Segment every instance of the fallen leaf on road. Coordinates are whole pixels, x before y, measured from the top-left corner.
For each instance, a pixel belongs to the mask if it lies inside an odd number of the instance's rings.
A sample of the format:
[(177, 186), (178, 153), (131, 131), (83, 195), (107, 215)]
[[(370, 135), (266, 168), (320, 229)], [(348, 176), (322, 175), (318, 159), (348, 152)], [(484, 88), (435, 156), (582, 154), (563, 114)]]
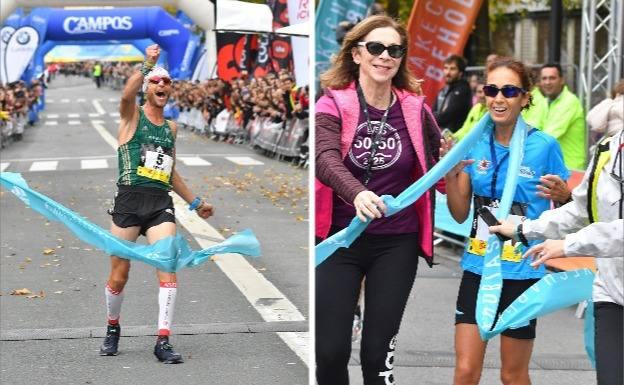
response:
[(33, 293), (28, 289), (26, 288), (21, 288), (23, 289), (16, 289), (11, 291), (10, 295), (29, 295)]
[(213, 256), (210, 257), (210, 261), (214, 261), (213, 262), (218, 260), (218, 259), (217, 257), (213, 255)]
[(297, 217), (296, 215), (296, 220), (299, 221), (304, 221), (305, 219), (306, 218), (302, 215), (298, 215)]
[(264, 268), (259, 268), (256, 270), (261, 271), (265, 271), (268, 269)]
[(50, 248), (47, 248), (43, 250), (43, 254), (45, 255), (49, 255), (54, 253), (55, 250)]
[(61, 294), (64, 292), (62, 291), (55, 291), (54, 294)]

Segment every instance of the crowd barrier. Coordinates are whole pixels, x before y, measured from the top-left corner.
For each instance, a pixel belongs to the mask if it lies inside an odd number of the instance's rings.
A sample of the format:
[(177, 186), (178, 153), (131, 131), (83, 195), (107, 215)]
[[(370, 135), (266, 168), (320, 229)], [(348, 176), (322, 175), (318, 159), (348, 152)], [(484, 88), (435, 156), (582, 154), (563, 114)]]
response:
[[(217, 140), (225, 140), (237, 144), (247, 144), (255, 148), (262, 149), (266, 156), (294, 159), (298, 160), (300, 165), (307, 167), (308, 134), (308, 119), (293, 119), (277, 123), (266, 117), (255, 117), (244, 126), (241, 118), (225, 109), (220, 112), (208, 123), (200, 110), (192, 108), (179, 112), (176, 121), (183, 127), (188, 128)], [(169, 116), (175, 116), (176, 108), (171, 108)]]
[(127, 80), (127, 77), (123, 76), (111, 75), (107, 76), (104, 76), (103, 80), (103, 84), (113, 89), (114, 90), (120, 90), (124, 87)]
[[(8, 120), (4, 119), (0, 119), (0, 147), (4, 148), (12, 142), (16, 140), (21, 140), (25, 129), (29, 123), (28, 116), (24, 115), (11, 115)], [(36, 121), (32, 122), (35, 123)]]

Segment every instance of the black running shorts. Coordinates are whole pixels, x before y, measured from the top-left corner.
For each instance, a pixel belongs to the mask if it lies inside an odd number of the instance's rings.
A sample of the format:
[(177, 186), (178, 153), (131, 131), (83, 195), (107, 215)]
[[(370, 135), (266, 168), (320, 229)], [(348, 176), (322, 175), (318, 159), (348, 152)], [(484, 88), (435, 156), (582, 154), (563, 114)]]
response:
[(112, 216), (113, 223), (118, 226), (124, 228), (136, 226), (140, 226), (140, 233), (145, 236), (147, 229), (165, 222), (171, 222), (175, 223), (175, 214), (172, 199), (168, 191), (159, 188), (135, 186), (118, 185), (118, 191), (115, 197), (113, 209), (109, 212)]
[[(470, 324), (477, 324), (475, 315), (477, 298), (481, 276), (469, 271), (464, 271), (460, 285), (456, 306), (455, 324), (465, 323)], [(504, 279), (496, 318), (518, 297), (538, 280), (536, 279), (513, 280), (509, 279)], [(515, 329), (508, 329), (502, 332), (502, 335), (518, 339), (534, 339), (536, 334), (536, 319), (532, 319), (527, 326)]]

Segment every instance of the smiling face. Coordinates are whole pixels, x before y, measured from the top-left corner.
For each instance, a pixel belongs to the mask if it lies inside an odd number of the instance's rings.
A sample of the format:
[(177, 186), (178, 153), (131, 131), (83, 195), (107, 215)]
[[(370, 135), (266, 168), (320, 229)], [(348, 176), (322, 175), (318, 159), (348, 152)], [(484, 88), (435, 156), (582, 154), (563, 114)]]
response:
[[(518, 94), (518, 96), (506, 99), (500, 91), (495, 97), (486, 96), (486, 105), (491, 116), (497, 127), (513, 127), (523, 107), (527, 105), (529, 101), (529, 95), (527, 92)], [(523, 88), (520, 76), (511, 69), (504, 67), (498, 67), (488, 73), (487, 77), (486, 84), (498, 87), (499, 89), (506, 85), (515, 86), (519, 88)]]
[[(390, 57), (387, 50), (384, 50), (379, 56), (375, 56), (369, 53), (366, 47), (362, 46), (352, 48), (352, 56), (355, 63), (359, 64), (359, 76), (361, 81), (366, 80), (371, 81), (380, 85), (385, 84), (390, 84), (397, 73), (403, 57), (397, 59)], [(375, 28), (360, 41), (365, 42), (378, 42), (386, 46), (395, 45), (402, 45), (401, 38), (398, 32), (392, 27)]]

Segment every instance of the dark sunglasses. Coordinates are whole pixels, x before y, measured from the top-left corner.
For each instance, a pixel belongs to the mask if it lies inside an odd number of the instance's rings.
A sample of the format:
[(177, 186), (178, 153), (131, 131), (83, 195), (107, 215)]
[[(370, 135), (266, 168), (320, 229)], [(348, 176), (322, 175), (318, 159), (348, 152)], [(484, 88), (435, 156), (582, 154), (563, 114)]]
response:
[(164, 77), (152, 77), (148, 79), (149, 82), (153, 84), (159, 84), (162, 80), (164, 84), (165, 85), (170, 85), (172, 81), (170, 78)]
[(496, 97), (500, 90), (505, 98), (513, 98), (518, 96), (518, 95), (526, 93), (527, 91), (523, 89), (516, 86), (510, 85), (505, 85), (499, 89), (497, 86), (490, 84), (483, 87), (484, 94), (489, 97)]
[(370, 42), (358, 42), (357, 45), (360, 46), (365, 46), (367, 50), (370, 54), (374, 56), (378, 56), (382, 54), (386, 50), (388, 51), (388, 55), (393, 58), (398, 59), (402, 57), (405, 54), (406, 48), (400, 45), (394, 44), (387, 46), (381, 43), (372, 41)]

